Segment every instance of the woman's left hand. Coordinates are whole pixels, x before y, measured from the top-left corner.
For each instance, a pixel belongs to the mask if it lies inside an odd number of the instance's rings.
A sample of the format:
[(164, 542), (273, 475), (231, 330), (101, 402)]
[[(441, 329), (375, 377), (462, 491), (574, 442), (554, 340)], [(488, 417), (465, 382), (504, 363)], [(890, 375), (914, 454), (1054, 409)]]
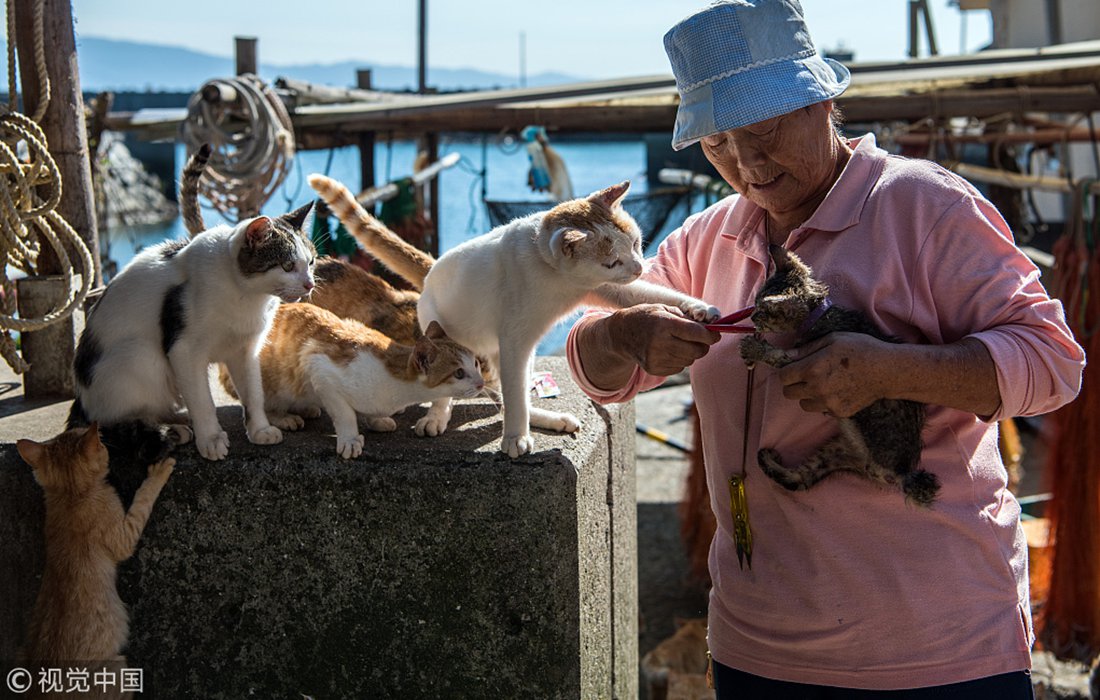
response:
[(849, 417), (879, 399), (890, 397), (890, 376), (901, 369), (891, 359), (893, 350), (900, 346), (864, 334), (844, 332), (835, 332), (788, 352), (795, 360), (777, 371), (785, 398), (799, 401), (802, 410), (840, 417)]

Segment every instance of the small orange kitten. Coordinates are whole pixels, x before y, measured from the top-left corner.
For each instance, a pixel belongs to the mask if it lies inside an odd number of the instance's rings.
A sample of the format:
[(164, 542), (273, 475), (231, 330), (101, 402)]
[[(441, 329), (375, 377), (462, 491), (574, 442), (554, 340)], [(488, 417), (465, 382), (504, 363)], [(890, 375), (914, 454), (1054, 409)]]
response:
[(397, 426), (391, 415), (411, 405), (448, 397), (474, 397), (485, 389), (479, 362), (471, 351), (448, 338), (439, 324), (433, 322), (413, 345), (405, 345), (357, 321), (341, 317), (307, 302), (281, 305), (260, 355), (261, 376), (265, 394), (265, 407), (275, 426), (294, 431), (305, 425), (301, 415), (313, 417), (323, 408), (333, 421), (337, 440), (336, 451), (346, 459), (360, 456), (365, 438), (359, 433), (357, 414), (364, 414), (372, 431), (394, 431)]
[(116, 590), (116, 565), (132, 556), (154, 503), (175, 465), (174, 459), (169, 458), (149, 466), (148, 475), (136, 493), (129, 510), (125, 512), (117, 492), (105, 481), (108, 473), (108, 451), (99, 438), (96, 423), (87, 428), (73, 428), (44, 443), (21, 438), (16, 446), (23, 459), (33, 467), (34, 476), (45, 492), (45, 568), (23, 651), (26, 659), (37, 663), (85, 661), (122, 661), (121, 653), (128, 639), (128, 613)]

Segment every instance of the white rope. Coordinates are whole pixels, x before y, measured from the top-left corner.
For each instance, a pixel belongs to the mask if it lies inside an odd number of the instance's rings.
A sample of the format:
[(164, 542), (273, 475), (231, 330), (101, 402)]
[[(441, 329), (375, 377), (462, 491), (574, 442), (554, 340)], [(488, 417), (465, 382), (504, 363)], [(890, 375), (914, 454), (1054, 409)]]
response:
[[(199, 191), (220, 212), (234, 221), (258, 214), (262, 207), (287, 176), (296, 149), (291, 120), (280, 98), (256, 76), (248, 74), (235, 78), (210, 80), (190, 97), (187, 117), (182, 126), (182, 137), (190, 156), (204, 143), (210, 144), (212, 153), (204, 175), (199, 184)], [(204, 93), (215, 92), (236, 95), (236, 100), (211, 102), (203, 98)]]
[[(19, 355), (10, 332), (40, 330), (67, 317), (84, 302), (93, 282), (95, 263), (88, 248), (74, 229), (55, 210), (61, 200), (62, 178), (38, 123), (44, 115), (51, 95), (45, 61), (43, 26), (43, 1), (37, 0), (34, 5), (34, 35), (35, 69), (39, 84), (39, 100), (33, 120), (16, 111), (15, 67), (15, 13), (13, 0), (8, 0), (9, 107), (0, 109), (0, 259), (0, 353), (16, 373), (23, 373), (30, 367)], [(40, 248), (39, 238), (45, 239), (56, 253), (67, 290), (66, 300), (61, 306), (35, 318), (17, 317), (14, 285), (8, 277), (9, 266), (30, 275), (35, 274)], [(66, 246), (77, 252), (80, 271), (80, 286), (74, 285), (74, 270)], [(19, 158), (20, 151), (25, 151), (25, 158)]]

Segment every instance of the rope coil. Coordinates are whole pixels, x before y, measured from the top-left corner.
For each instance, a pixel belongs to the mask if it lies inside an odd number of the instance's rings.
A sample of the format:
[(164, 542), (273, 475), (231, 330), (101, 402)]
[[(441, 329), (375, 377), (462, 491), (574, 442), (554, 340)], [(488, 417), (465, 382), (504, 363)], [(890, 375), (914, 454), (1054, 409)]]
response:
[(220, 213), (234, 221), (256, 215), (287, 176), (296, 148), (291, 119), (280, 98), (255, 75), (247, 74), (234, 78), (210, 80), (191, 96), (188, 103), (188, 115), (182, 126), (182, 137), (189, 156), (205, 143), (209, 143), (213, 151), (198, 189)]
[[(94, 280), (95, 262), (87, 246), (70, 224), (56, 210), (62, 196), (62, 178), (56, 163), (49, 152), (46, 138), (38, 123), (44, 117), (50, 98), (50, 88), (45, 59), (43, 28), (43, 1), (39, 0), (34, 4), (34, 40), (35, 70), (39, 85), (39, 99), (33, 119), (16, 111), (15, 12), (13, 0), (8, 0), (8, 76), (10, 105), (0, 107), (0, 259), (0, 353), (16, 373), (24, 373), (29, 367), (17, 350), (11, 331), (34, 331), (42, 329), (66, 318), (86, 299)], [(67, 289), (66, 301), (60, 306), (36, 318), (18, 317), (14, 285), (7, 275), (9, 267), (30, 275), (36, 274), (41, 238), (55, 251)], [(74, 285), (74, 266), (68, 250), (76, 251), (81, 285)]]

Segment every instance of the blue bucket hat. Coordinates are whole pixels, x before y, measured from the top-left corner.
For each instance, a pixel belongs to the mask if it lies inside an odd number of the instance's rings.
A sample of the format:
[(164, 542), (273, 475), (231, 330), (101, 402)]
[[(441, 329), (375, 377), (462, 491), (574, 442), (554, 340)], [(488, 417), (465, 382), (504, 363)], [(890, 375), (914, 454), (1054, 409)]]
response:
[(674, 150), (681, 150), (709, 135), (759, 122), (840, 95), (850, 83), (850, 71), (838, 62), (819, 56), (812, 42), (798, 0), (720, 0), (682, 20), (665, 34), (664, 41), (680, 96), (672, 143)]

